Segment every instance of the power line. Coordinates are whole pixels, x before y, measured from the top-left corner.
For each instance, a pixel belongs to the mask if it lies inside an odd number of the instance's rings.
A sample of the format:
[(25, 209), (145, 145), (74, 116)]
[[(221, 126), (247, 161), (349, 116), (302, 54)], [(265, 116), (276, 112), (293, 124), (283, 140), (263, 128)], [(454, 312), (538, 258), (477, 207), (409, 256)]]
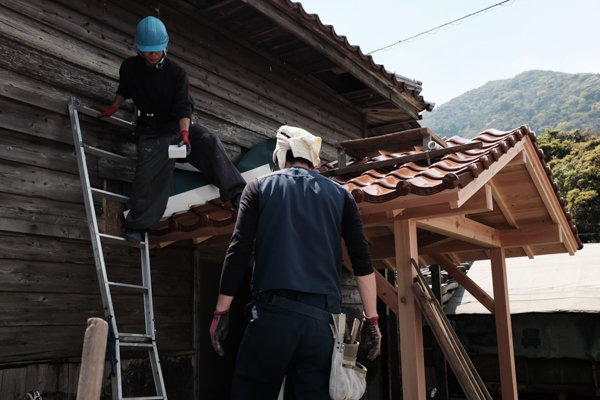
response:
[(498, 3), (486, 8), (473, 13), (467, 15), (460, 18), (423, 32), (403, 40), (401, 40), (392, 44), (370, 52), (366, 55), (370, 55), (374, 53), (394, 46), (412, 39), (414, 39), (420, 36), (431, 32), (439, 29), (443, 27), (465, 19), (467, 18), (481, 13), (508, 2), (513, 0), (505, 0), (499, 3)]

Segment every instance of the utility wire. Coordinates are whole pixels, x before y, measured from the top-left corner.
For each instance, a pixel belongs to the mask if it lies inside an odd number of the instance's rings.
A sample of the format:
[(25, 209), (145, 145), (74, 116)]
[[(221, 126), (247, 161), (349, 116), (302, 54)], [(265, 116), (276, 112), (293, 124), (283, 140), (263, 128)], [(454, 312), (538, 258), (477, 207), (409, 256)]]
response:
[(401, 40), (392, 44), (370, 52), (366, 55), (370, 55), (374, 53), (397, 45), (403, 42), (405, 42), (420, 36), (431, 32), (439, 29), (443, 27), (465, 19), (467, 18), (481, 13), (508, 2), (513, 0), (505, 0), (501, 2), (476, 12), (467, 15), (460, 18), (423, 32), (403, 40)]

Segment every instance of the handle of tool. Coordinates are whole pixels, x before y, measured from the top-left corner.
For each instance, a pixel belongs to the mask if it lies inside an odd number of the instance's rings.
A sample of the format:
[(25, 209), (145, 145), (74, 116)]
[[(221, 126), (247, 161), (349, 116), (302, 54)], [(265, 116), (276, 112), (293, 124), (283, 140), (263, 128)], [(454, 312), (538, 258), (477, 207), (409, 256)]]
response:
[(356, 340), (356, 338), (360, 324), (360, 322), (359, 320), (355, 318), (353, 324), (350, 337), (350, 344), (354, 344)]

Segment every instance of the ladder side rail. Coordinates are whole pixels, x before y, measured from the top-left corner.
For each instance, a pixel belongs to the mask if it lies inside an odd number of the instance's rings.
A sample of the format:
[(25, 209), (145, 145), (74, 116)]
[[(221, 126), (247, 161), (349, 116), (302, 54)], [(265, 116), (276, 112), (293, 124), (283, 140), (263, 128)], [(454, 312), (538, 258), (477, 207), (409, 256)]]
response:
[(160, 361), (156, 344), (156, 342), (153, 342), (152, 350), (149, 351), (150, 364), (151, 364), (157, 395), (162, 397), (167, 400), (167, 396), (162, 373), (162, 369), (160, 365)]
[(82, 137), (77, 110), (77, 106), (73, 98), (71, 98), (68, 105), (78, 165), (84, 200), (94, 255), (100, 290), (105, 312), (105, 317), (112, 314), (111, 322), (115, 336), (118, 337), (118, 333), (110, 291), (108, 285), (108, 281), (99, 233), (97, 227), (97, 221), (93, 201), (86, 161), (85, 154), (82, 148)]
[(115, 368), (115, 375), (111, 377), (112, 383), (112, 396), (113, 400), (123, 400), (122, 379), (122, 368), (121, 364), (120, 343), (120, 339), (115, 337), (115, 359), (117, 360)]
[(141, 250), (142, 282), (142, 286), (146, 287), (147, 291), (144, 295), (145, 326), (146, 330), (146, 334), (151, 335), (153, 341), (156, 341), (155, 332), (155, 324), (152, 297), (150, 262), (148, 240), (149, 242), (148, 233), (145, 233), (144, 241), (144, 245)]
[(164, 380), (162, 374), (162, 369), (160, 366), (160, 360), (158, 354), (156, 339), (155, 320), (153, 306), (149, 249), (149, 241), (148, 234), (146, 231), (144, 238), (144, 246), (141, 250), (142, 278), (142, 285), (147, 288), (147, 292), (143, 294), (144, 298), (146, 333), (152, 337), (152, 350), (149, 352), (150, 362), (153, 372), (155, 385), (158, 396), (164, 396), (165, 400), (166, 400), (166, 391), (164, 385)]

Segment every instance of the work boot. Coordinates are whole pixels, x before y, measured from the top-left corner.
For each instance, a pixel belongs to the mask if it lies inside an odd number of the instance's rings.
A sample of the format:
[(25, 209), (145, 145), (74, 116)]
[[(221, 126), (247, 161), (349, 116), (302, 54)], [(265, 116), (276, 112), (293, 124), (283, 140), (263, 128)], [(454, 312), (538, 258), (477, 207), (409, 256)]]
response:
[(133, 230), (127, 233), (125, 237), (126, 240), (131, 242), (138, 243), (143, 241), (143, 231)]

